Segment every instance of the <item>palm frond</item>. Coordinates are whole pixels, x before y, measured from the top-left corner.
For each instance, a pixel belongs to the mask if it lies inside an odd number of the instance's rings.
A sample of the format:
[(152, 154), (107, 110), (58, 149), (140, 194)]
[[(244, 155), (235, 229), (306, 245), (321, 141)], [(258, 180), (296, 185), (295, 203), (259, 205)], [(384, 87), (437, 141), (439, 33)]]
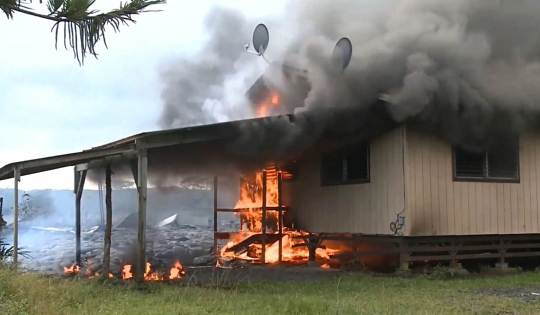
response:
[(14, 13), (21, 13), (49, 20), (55, 22), (51, 31), (55, 33), (55, 47), (57, 48), (60, 39), (59, 36), (63, 36), (64, 47), (69, 50), (68, 46), (73, 50), (74, 56), (78, 61), (81, 66), (87, 54), (90, 54), (97, 58), (96, 46), (102, 39), (106, 48), (105, 30), (111, 28), (117, 33), (120, 29), (121, 25), (129, 26), (129, 23), (136, 23), (132, 16), (147, 12), (156, 12), (159, 10), (148, 10), (148, 7), (159, 4), (165, 4), (167, 0), (131, 0), (124, 3), (121, 2), (119, 8), (106, 13), (102, 13), (92, 8), (97, 0), (47, 0), (46, 7), (50, 14), (42, 14), (34, 12), (28, 5), (32, 0), (0, 0), (0, 8), (6, 15), (9, 19), (13, 19)]
[(32, 9), (24, 4), (28, 3), (28, 2), (24, 0), (0, 0), (0, 10), (2, 10), (6, 15), (8, 19), (13, 19), (14, 9), (16, 8), (20, 8), (24, 10), (30, 10)]
[[(2, 239), (0, 239), (0, 262), (4, 262), (9, 260), (13, 258), (14, 254), (14, 246), (12, 246), (7, 243)], [(24, 250), (24, 248), (19, 247), (18, 251), (18, 255), (28, 259), (32, 258), (29, 251)]]

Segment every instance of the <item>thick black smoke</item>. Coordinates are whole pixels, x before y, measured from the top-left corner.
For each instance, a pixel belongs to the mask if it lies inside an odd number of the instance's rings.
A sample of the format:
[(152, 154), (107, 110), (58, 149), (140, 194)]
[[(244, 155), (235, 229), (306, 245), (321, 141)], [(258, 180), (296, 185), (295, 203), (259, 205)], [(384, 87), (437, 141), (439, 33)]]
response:
[[(409, 122), (420, 129), (435, 133), (448, 140), (471, 148), (489, 145), (502, 137), (518, 134), (536, 128), (540, 99), (540, 2), (532, 0), (493, 1), (477, 0), (462, 0), (450, 1), (434, 0), (340, 1), (292, 1), (284, 16), (270, 28), (271, 42), (266, 56), (308, 70), (311, 92), (295, 113), (296, 119), (277, 118), (247, 129), (242, 143), (252, 147), (262, 140), (277, 135), (276, 145), (285, 152), (301, 143), (306, 144), (322, 133), (337, 126), (344, 131), (361, 130), (371, 118), (365, 116), (382, 93), (388, 93), (386, 108), (396, 122)], [(216, 8), (208, 14), (216, 27), (211, 29), (202, 57), (183, 62), (183, 68), (171, 68), (165, 78), (163, 128), (173, 127), (175, 120), (195, 124), (213, 122), (214, 113), (205, 110), (209, 101), (218, 99), (226, 108), (233, 109), (233, 104), (226, 103), (227, 80), (240, 80), (247, 77), (245, 72), (234, 68), (242, 54), (243, 44), (250, 40), (250, 30), (243, 15), (230, 10)], [(344, 74), (333, 73), (328, 67), (330, 53), (335, 42), (342, 36), (348, 36), (353, 44), (353, 59)], [(243, 62), (243, 70), (250, 61), (254, 68), (259, 61), (252, 59)], [(284, 83), (279, 87), (285, 91), (290, 85)], [(187, 78), (182, 81), (169, 78)]]

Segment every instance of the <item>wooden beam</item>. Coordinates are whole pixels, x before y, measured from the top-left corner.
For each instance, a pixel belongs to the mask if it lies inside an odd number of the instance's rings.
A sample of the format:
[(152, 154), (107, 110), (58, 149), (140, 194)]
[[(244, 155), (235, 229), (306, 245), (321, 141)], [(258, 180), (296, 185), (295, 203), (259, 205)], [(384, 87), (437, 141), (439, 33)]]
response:
[(282, 249), (283, 227), (283, 221), (282, 200), (282, 172), (278, 171), (277, 177), (278, 183), (278, 232), (279, 236), (278, 243), (279, 248), (278, 249), (278, 264), (282, 264)]
[[(239, 219), (240, 226), (239, 230), (242, 231), (245, 223), (245, 216), (241, 214), (237, 216), (241, 219)], [(242, 179), (240, 177), (239, 180), (239, 187), (243, 187)], [(237, 213), (236, 210), (237, 209), (230, 209), (231, 211), (230, 212)], [(250, 209), (248, 209), (248, 211), (253, 211)], [(230, 211), (223, 211), (225, 212), (229, 212)], [(216, 210), (219, 211), (219, 210), (220, 209)], [(241, 191), (240, 192), (241, 194)]]
[(78, 181), (76, 184), (76, 190), (75, 195), (76, 193), (75, 207), (76, 205), (75, 214), (75, 221), (76, 228), (75, 232), (76, 236), (76, 262), (77, 266), (81, 266), (81, 202), (87, 171), (85, 170), (81, 172), (74, 171), (76, 175), (75, 177)]
[(146, 220), (147, 194), (147, 169), (148, 165), (147, 150), (143, 149), (139, 151), (138, 158), (138, 181), (137, 185), (138, 189), (138, 232), (137, 255), (136, 275), (136, 280), (140, 282), (144, 281), (144, 274), (146, 266), (145, 248)]
[(18, 248), (19, 250), (18, 241), (18, 226), (19, 220), (18, 222), (19, 206), (18, 201), (19, 197), (18, 186), (20, 178), (20, 169), (16, 166), (13, 171), (14, 185), (14, 212), (13, 221), (14, 219), (13, 226), (14, 227), (13, 234), (13, 263), (16, 269), (18, 265)]
[[(254, 210), (252, 209), (262, 209), (262, 207), (260, 208), (218, 208), (217, 211), (218, 212), (241, 213), (244, 212), (249, 212)], [(268, 211), (272, 211), (274, 212), (279, 211), (279, 207), (277, 206), (267, 206), (266, 209), (267, 213)], [(281, 206), (281, 211), (286, 211), (289, 209), (285, 206)]]
[(263, 170), (262, 175), (262, 226), (261, 231), (262, 235), (261, 246), (261, 263), (264, 267), (265, 263), (266, 245), (266, 220), (267, 219), (266, 212), (266, 199), (267, 185), (266, 181), (267, 177), (267, 173), (266, 170)]
[(92, 169), (106, 167), (107, 165), (111, 165), (118, 164), (135, 159), (137, 155), (136, 151), (127, 152), (115, 155), (108, 156), (94, 160), (89, 162), (76, 165), (75, 167), (77, 171), (87, 170)]
[(111, 178), (112, 174), (111, 166), (107, 165), (105, 170), (105, 174), (106, 198), (106, 218), (105, 223), (104, 246), (102, 276), (104, 279), (108, 278), (110, 267), (110, 255), (111, 245), (112, 223), (112, 182)]
[(217, 220), (217, 215), (218, 211), (217, 206), (217, 196), (218, 190), (217, 192), (218, 186), (218, 178), (219, 177), (215, 176), (214, 177), (213, 195), (214, 201), (213, 224), (214, 237), (213, 244), (213, 251), (215, 256), (219, 255), (218, 254), (217, 247), (217, 240), (216, 235), (218, 227)]

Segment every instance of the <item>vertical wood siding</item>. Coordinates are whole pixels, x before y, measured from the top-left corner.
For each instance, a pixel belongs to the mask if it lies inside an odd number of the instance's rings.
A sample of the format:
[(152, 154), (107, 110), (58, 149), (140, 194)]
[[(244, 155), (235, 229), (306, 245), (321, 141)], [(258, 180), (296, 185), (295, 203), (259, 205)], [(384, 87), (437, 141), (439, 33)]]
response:
[(452, 153), (451, 145), (430, 136), (407, 130), (406, 143), (406, 171), (408, 175), (406, 183), (407, 204), (410, 215), (407, 223), (409, 235), (451, 235), (540, 233), (539, 219), (540, 173), (540, 138), (538, 134), (522, 136), (520, 140), (519, 164), (520, 172), (520, 183), (453, 182)]
[(338, 186), (321, 186), (320, 177), (320, 155), (299, 161), (298, 181), (284, 184), (284, 202), (291, 207), (299, 228), (314, 232), (358, 233), (375, 234), (392, 234), (389, 228), (390, 222), (397, 220), (395, 215), (403, 210), (405, 203), (403, 157), (403, 141), (404, 137), (403, 128), (398, 128), (392, 131), (372, 140), (370, 144), (370, 183)]

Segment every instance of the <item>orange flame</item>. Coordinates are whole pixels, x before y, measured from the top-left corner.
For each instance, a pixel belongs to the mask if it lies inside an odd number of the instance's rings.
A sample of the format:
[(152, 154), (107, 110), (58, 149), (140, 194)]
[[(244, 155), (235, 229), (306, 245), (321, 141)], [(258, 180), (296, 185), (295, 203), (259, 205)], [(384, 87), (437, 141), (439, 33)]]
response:
[[(64, 271), (64, 274), (79, 274), (80, 270), (81, 270), (80, 266), (74, 264), (69, 267), (63, 267)], [(85, 277), (89, 278), (93, 278), (98, 276), (100, 275), (98, 272), (94, 273), (89, 269), (86, 269), (85, 273)], [(109, 273), (107, 277), (111, 278), (115, 276), (111, 273)]]
[(279, 102), (279, 94), (273, 94), (271, 98), (271, 104), (273, 105), (277, 105)]
[(280, 101), (280, 97), (279, 93), (275, 92), (265, 99), (259, 104), (258, 105), (257, 113), (257, 117), (264, 117), (268, 115), (268, 111), (270, 107), (276, 106), (279, 105)]
[(124, 265), (122, 269), (122, 279), (127, 280), (125, 279), (129, 279), (133, 277), (133, 274), (131, 272), (131, 265)]
[[(278, 234), (278, 211), (272, 210), (267, 210), (266, 222), (263, 223), (262, 216), (262, 189), (263, 187), (262, 172), (257, 172), (253, 175), (249, 176), (245, 175), (241, 178), (240, 193), (239, 199), (235, 206), (235, 209), (241, 209), (240, 215), (241, 225), (241, 229), (243, 229), (243, 224), (247, 225), (247, 231), (242, 231), (238, 233), (231, 233), (228, 243), (222, 248), (220, 253), (222, 257), (232, 257), (253, 262), (261, 259), (262, 251), (262, 244), (250, 244), (248, 250), (241, 254), (237, 255), (230, 249), (235, 245), (253, 235), (261, 232), (264, 223), (267, 228), (267, 234)], [(307, 247), (294, 247), (295, 244), (303, 243), (304, 239), (295, 237), (309, 234), (304, 231), (283, 228), (282, 245), (282, 261), (294, 263), (306, 263), (309, 257), (309, 252)], [(277, 207), (279, 200), (277, 175), (278, 171), (274, 168), (267, 168), (266, 189), (266, 207)], [(272, 243), (267, 243), (265, 247), (265, 263), (271, 264), (275, 264), (279, 262), (279, 241)], [(328, 260), (330, 255), (339, 251), (334, 249), (316, 249), (316, 255), (318, 260)]]
[(66, 274), (71, 274), (78, 273), (80, 271), (80, 267), (78, 265), (74, 264), (69, 267), (63, 267), (65, 275)]
[(185, 273), (185, 272), (182, 265), (181, 265), (179, 261), (176, 261), (170, 270), (169, 275), (169, 279), (177, 279), (182, 277)]
[[(144, 280), (149, 281), (155, 281), (167, 279), (180, 279), (185, 275), (185, 271), (181, 263), (177, 260), (170, 269), (167, 275), (163, 275), (162, 273), (155, 271), (151, 271), (151, 264), (147, 261), (144, 275)], [(133, 278), (132, 267), (131, 265), (123, 265), (122, 278), (125, 280)]]
[[(151, 264), (147, 261), (144, 275), (144, 280), (151, 281), (155, 281), (167, 279), (180, 279), (185, 275), (185, 271), (182, 265), (179, 261), (175, 261), (173, 265), (170, 269), (166, 275), (157, 271), (151, 271)], [(127, 264), (122, 267), (122, 279), (125, 280), (133, 278), (132, 265)], [(81, 269), (78, 265), (74, 264), (69, 267), (64, 267), (64, 274), (78, 274)], [(88, 278), (91, 278), (99, 276), (99, 273), (92, 273), (91, 269), (86, 269), (84, 276)], [(114, 276), (111, 272), (108, 275), (109, 278), (113, 278)]]

